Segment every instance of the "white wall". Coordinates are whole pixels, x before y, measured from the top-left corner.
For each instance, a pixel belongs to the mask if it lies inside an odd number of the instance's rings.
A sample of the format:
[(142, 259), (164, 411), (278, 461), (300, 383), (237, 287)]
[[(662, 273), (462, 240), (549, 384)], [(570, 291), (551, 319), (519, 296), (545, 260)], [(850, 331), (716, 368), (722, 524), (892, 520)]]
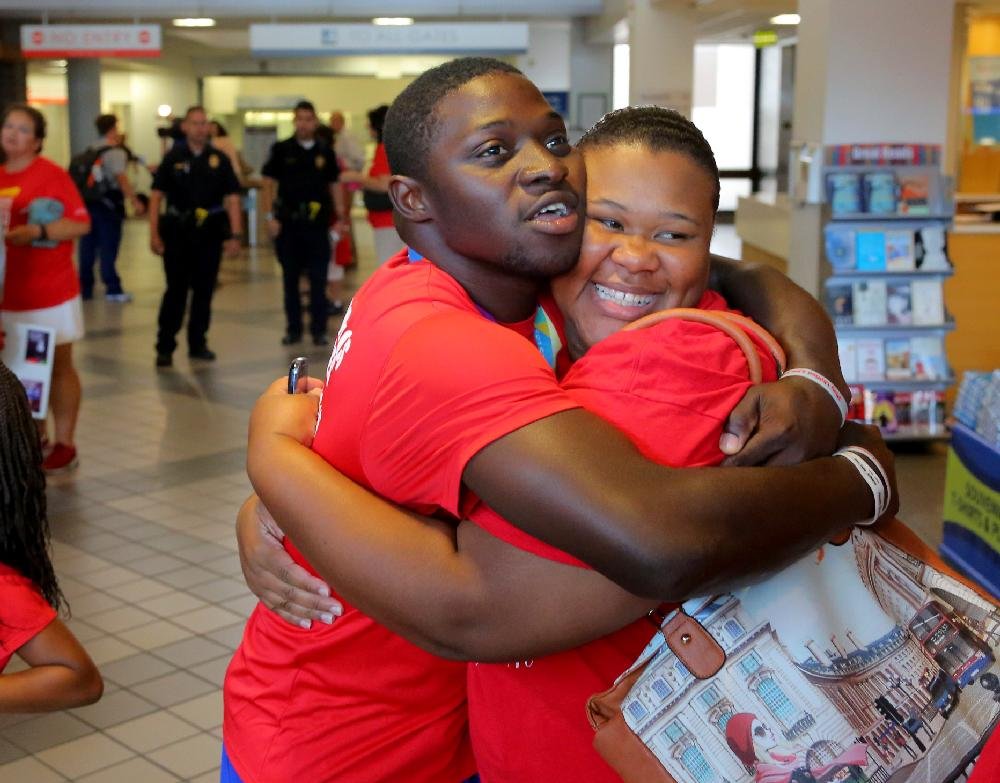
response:
[(795, 137), (829, 144), (907, 141), (945, 144), (947, 134), (952, 46), (953, 0), (841, 0), (799, 0), (799, 11), (803, 18), (797, 54)]
[(584, 130), (579, 113), (581, 95), (588, 94), (594, 96), (603, 94), (606, 98), (606, 109), (611, 110), (612, 92), (612, 57), (613, 47), (610, 42), (589, 43), (587, 37), (587, 26), (585, 20), (577, 19), (572, 22), (570, 32), (570, 125), (576, 129)]
[(515, 58), (515, 65), (543, 91), (568, 91), (570, 87), (570, 22), (538, 22), (529, 25), (529, 52)]

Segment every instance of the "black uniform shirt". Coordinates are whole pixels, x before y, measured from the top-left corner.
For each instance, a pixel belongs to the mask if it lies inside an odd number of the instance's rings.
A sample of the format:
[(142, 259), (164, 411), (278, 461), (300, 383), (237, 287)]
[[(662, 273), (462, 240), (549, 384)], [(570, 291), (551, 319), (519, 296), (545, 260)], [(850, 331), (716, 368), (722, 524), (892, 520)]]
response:
[[(280, 219), (306, 220), (327, 226), (332, 208), (330, 185), (338, 180), (340, 171), (333, 151), (318, 140), (307, 150), (293, 137), (274, 144), (271, 149), (269, 158), (262, 168), (261, 174), (278, 182), (278, 202), (276, 213)], [(309, 209), (309, 201), (319, 205), (318, 211)]]
[(165, 194), (169, 206), (183, 213), (199, 208), (214, 210), (219, 209), (225, 196), (239, 192), (240, 186), (228, 157), (207, 144), (199, 155), (195, 155), (185, 143), (173, 147), (167, 152), (156, 171), (151, 187)]

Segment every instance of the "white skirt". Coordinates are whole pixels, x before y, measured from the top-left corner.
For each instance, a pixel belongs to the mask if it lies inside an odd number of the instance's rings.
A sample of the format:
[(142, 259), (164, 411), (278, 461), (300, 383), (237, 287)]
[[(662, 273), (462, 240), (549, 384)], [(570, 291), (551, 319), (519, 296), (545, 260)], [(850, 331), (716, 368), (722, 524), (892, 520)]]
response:
[(22, 324), (42, 326), (55, 330), (55, 341), (57, 345), (75, 342), (84, 336), (84, 325), (81, 298), (77, 296), (53, 307), (22, 311), (0, 310), (0, 327), (10, 333), (15, 324)]

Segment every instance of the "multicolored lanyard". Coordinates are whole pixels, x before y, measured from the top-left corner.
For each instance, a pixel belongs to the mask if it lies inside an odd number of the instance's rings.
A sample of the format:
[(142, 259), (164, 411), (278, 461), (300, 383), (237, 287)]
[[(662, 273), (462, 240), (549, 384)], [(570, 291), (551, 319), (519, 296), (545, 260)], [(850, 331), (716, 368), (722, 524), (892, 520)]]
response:
[[(562, 347), (561, 339), (553, 322), (542, 307), (538, 306), (535, 313), (533, 326), (534, 332), (534, 342), (545, 360), (554, 371), (556, 365), (556, 358)], [(426, 259), (411, 248), (408, 248), (409, 263), (416, 263)], [(496, 318), (482, 307), (474, 303), (480, 314), (485, 318), (496, 323)]]

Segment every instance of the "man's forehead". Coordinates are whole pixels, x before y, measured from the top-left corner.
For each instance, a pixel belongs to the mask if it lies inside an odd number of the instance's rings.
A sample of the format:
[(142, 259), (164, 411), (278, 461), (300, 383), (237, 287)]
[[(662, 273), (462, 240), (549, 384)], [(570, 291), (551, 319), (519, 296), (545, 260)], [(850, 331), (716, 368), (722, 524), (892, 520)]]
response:
[(446, 126), (453, 132), (469, 132), (481, 127), (506, 125), (533, 118), (524, 111), (532, 103), (537, 104), (537, 113), (558, 118), (535, 85), (525, 78), (514, 74), (498, 73), (478, 77), (448, 93), (439, 100), (433, 111), (434, 124), (441, 128)]

